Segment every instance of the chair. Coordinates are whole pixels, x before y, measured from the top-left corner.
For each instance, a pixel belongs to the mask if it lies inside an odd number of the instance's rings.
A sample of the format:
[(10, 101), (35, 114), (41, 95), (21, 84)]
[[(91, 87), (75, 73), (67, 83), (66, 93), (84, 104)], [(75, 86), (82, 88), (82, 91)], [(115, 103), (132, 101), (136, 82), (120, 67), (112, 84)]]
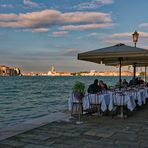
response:
[(112, 117), (113, 119), (114, 115), (120, 115), (118, 116), (125, 119), (127, 116), (127, 106), (125, 102), (125, 97), (124, 93), (120, 91), (116, 91), (115, 93), (114, 91), (113, 98), (113, 104), (114, 106), (112, 112)]
[(71, 102), (72, 106), (71, 111), (71, 115), (78, 114), (83, 114), (83, 104), (82, 100), (78, 100), (74, 95), (74, 93), (72, 93), (71, 98)]
[(101, 109), (100, 98), (100, 94), (89, 94), (91, 93), (88, 94), (89, 106), (90, 104), (89, 109), (91, 113), (98, 112), (99, 117), (101, 114)]

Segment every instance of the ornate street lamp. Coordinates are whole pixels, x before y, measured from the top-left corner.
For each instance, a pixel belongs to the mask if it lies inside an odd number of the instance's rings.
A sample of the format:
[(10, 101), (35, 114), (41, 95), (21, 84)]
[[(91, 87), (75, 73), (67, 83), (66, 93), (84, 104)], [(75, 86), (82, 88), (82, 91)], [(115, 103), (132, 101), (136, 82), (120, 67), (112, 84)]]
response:
[(132, 35), (133, 35), (133, 41), (135, 45), (136, 48), (136, 43), (138, 42), (139, 34), (136, 30)]
[[(139, 34), (136, 30), (132, 35), (133, 35), (133, 41), (135, 45), (135, 48), (138, 41)], [(133, 66), (133, 77), (135, 80), (136, 74), (136, 63), (134, 63)]]

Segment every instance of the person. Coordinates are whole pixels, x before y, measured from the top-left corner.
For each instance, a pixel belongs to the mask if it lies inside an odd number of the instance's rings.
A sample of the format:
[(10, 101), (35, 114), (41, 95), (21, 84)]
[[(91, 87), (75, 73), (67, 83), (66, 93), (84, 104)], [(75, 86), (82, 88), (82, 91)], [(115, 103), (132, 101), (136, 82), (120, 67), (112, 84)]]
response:
[(144, 84), (144, 81), (140, 78), (142, 77), (138, 77), (138, 83), (139, 85)]
[(108, 88), (106, 84), (101, 80), (99, 82), (99, 86), (103, 92), (103, 90), (105, 90), (109, 89)]
[(129, 85), (130, 86), (139, 84), (138, 83), (138, 78), (134, 78), (134, 76), (132, 80), (130, 80)]
[(128, 87), (128, 83), (125, 78), (124, 80), (123, 78), (122, 86), (124, 87)]
[(100, 87), (98, 85), (98, 79), (95, 79), (93, 84), (89, 85), (87, 92), (93, 94), (95, 94), (101, 91)]

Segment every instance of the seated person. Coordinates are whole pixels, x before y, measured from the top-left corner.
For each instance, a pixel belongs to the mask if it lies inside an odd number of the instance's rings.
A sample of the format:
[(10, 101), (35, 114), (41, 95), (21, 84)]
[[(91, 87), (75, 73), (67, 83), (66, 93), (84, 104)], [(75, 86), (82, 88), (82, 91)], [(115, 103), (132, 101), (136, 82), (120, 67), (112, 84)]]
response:
[(139, 84), (144, 84), (144, 81), (140, 78), (142, 77), (138, 77), (138, 84), (141, 85)]
[(124, 87), (128, 87), (128, 83), (125, 78), (124, 80), (123, 78), (122, 86)]
[(91, 84), (88, 88), (87, 92), (93, 94), (95, 94), (101, 92), (101, 90), (99, 86), (98, 85), (98, 79), (95, 79), (93, 84)]
[(139, 84), (138, 83), (138, 78), (134, 78), (134, 76), (132, 80), (130, 80), (129, 85), (130, 86)]
[(99, 82), (99, 86), (101, 89), (102, 90), (107, 90), (108, 89), (106, 84), (101, 80)]

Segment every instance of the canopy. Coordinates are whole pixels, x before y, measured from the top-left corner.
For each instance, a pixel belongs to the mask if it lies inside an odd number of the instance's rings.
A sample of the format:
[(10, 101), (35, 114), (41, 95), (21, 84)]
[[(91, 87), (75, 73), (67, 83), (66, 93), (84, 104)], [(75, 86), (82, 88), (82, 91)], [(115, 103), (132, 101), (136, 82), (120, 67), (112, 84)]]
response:
[(78, 54), (78, 59), (81, 60), (88, 61), (101, 64), (102, 63), (106, 65), (115, 66), (120, 64), (120, 60), (122, 66), (129, 65), (137, 64), (142, 65), (144, 63), (148, 63), (148, 50), (140, 48), (128, 46), (124, 44), (121, 43), (116, 45), (104, 48), (94, 50)]
[(88, 61), (101, 64), (102, 63), (106, 65), (113, 66), (119, 65), (119, 81), (121, 87), (121, 66), (132, 65), (133, 65), (134, 69), (134, 79), (135, 77), (136, 69), (136, 65), (143, 66), (147, 66), (148, 64), (148, 50), (140, 48), (128, 46), (124, 44), (121, 43), (116, 45), (104, 48), (94, 50), (78, 54), (78, 60), (81, 60)]

